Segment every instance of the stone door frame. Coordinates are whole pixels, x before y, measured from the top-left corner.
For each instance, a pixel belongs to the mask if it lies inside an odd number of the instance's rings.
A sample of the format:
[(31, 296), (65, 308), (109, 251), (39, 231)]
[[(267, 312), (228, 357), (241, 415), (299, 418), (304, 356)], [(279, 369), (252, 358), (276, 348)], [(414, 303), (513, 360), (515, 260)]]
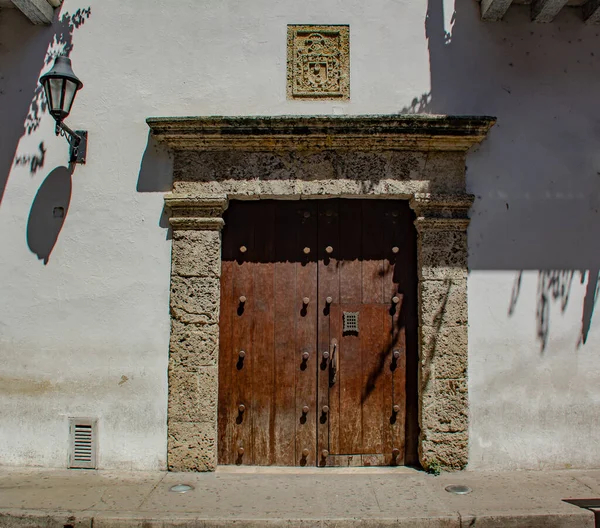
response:
[(483, 140), (495, 119), (487, 116), (410, 116), (228, 117), (148, 118), (153, 137), (174, 150), (174, 192), (165, 197), (173, 233), (170, 310), (172, 319), (169, 366), (168, 427), (168, 469), (175, 471), (213, 471), (217, 464), (217, 430), (219, 319), (222, 215), (231, 199), (391, 198), (408, 200), (416, 215), (418, 286), (419, 341), (418, 397), (419, 405), (419, 459), (424, 468), (462, 469), (468, 464), (468, 389), (467, 230), (469, 222), (468, 213), (474, 197), (465, 191), (465, 158), (467, 149)]

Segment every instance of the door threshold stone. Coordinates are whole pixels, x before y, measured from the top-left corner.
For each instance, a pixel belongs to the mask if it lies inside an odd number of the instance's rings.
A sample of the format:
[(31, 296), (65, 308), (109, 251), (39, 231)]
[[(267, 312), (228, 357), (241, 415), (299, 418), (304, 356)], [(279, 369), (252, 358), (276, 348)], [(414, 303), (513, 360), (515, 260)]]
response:
[(315, 474), (325, 475), (338, 474), (400, 474), (415, 475), (422, 472), (418, 469), (405, 466), (389, 467), (297, 467), (275, 466), (249, 466), (221, 465), (217, 466), (216, 473), (227, 474), (296, 474), (300, 475)]

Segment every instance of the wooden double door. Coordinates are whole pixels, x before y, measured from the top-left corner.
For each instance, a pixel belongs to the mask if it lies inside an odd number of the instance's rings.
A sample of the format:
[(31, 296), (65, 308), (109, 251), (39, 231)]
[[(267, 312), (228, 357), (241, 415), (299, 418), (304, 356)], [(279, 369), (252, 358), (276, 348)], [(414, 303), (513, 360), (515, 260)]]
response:
[(303, 466), (361, 466), (414, 464), (417, 460), (416, 374), (417, 370), (416, 269), (416, 238), (411, 211), (406, 202), (387, 200), (334, 200), (232, 202), (225, 214), (221, 280), (218, 443), (220, 464)]

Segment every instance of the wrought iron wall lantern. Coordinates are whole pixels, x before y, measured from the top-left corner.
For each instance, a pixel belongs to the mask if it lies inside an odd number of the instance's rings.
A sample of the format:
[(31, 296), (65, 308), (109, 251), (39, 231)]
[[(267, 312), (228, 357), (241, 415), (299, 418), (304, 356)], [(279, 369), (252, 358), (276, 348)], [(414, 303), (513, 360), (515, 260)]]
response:
[(78, 130), (73, 132), (63, 121), (70, 113), (77, 91), (82, 88), (83, 84), (73, 72), (70, 58), (63, 56), (57, 57), (51, 70), (40, 78), (40, 82), (45, 91), (50, 113), (56, 122), (55, 132), (57, 136), (62, 134), (70, 144), (70, 163), (85, 163), (87, 147), (87, 131)]

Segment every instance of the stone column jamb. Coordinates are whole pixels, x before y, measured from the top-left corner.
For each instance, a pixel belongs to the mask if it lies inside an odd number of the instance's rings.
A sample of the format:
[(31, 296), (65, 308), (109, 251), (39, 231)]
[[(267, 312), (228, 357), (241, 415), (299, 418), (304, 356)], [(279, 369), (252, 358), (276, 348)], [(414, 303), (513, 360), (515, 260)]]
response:
[(228, 205), (227, 196), (208, 196), (177, 194), (170, 194), (165, 197), (165, 205), (171, 211), (170, 222), (173, 229), (170, 308), (171, 314), (171, 329), (168, 380), (168, 443), (167, 462), (169, 471), (214, 471), (217, 464), (218, 355), (219, 351), (219, 316), (221, 260), (221, 230), (224, 224), (222, 216)]
[(469, 223), (468, 212), (474, 200), (474, 195), (465, 194), (416, 194), (409, 203), (416, 214), (415, 225), (418, 233), (417, 248), (419, 315), (419, 365), (418, 369), (419, 405), (419, 424), (420, 428), (419, 451), (420, 462), (425, 469), (440, 470), (452, 470), (463, 469), (468, 464), (468, 436), (469, 420), (467, 375), (468, 357), (468, 333), (467, 284), (468, 262), (467, 231)]

